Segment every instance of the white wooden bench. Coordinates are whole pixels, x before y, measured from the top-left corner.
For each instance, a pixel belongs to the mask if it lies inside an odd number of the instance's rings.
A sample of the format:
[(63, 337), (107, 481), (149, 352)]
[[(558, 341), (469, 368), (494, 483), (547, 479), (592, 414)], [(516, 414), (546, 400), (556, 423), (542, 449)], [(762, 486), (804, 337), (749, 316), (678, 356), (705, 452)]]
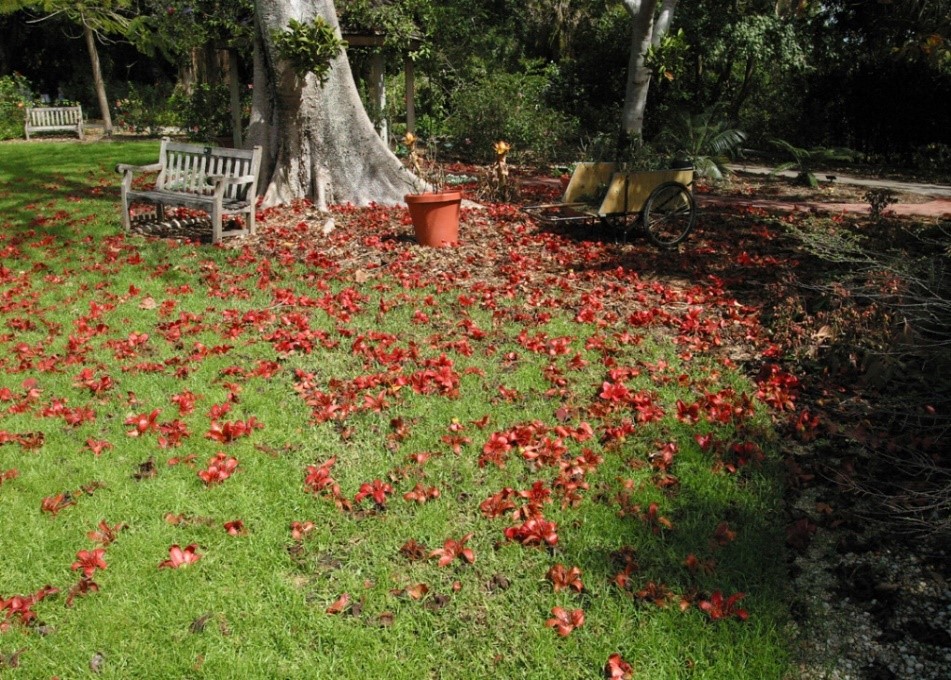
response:
[(26, 108), (25, 131), (26, 140), (29, 141), (31, 133), (39, 132), (70, 131), (76, 132), (80, 140), (84, 139), (83, 116), (81, 105), (61, 107), (30, 107)]
[[(121, 193), (123, 227), (128, 231), (131, 227), (130, 207), (137, 202), (155, 205), (157, 220), (163, 220), (165, 206), (187, 207), (207, 212), (212, 222), (213, 242), (217, 243), (225, 236), (241, 236), (255, 233), (255, 219), (257, 176), (261, 160), (261, 147), (257, 146), (252, 150), (235, 149), (180, 143), (164, 138), (161, 143), (158, 163), (144, 166), (118, 164), (115, 170), (123, 174)], [(153, 189), (137, 190), (132, 187), (135, 173), (154, 173), (158, 175)], [(245, 215), (244, 228), (222, 232), (223, 215)]]

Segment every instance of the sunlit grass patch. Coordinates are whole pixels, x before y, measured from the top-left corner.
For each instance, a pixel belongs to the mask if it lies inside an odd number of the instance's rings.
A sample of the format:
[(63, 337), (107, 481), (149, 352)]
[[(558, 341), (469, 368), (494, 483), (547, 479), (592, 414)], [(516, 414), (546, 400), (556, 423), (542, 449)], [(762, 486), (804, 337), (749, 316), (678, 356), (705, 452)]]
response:
[[(782, 678), (787, 651), (779, 476), (769, 408), (756, 397), (757, 386), (702, 345), (682, 305), (652, 326), (580, 311), (578, 296), (482, 286), (479, 293), (447, 276), (407, 287), (399, 257), (367, 281), (288, 254), (286, 265), (247, 250), (173, 244), (120, 234), (109, 162), (150, 153), (150, 146), (109, 144), (67, 149), (51, 171), (50, 144), (21, 163), (23, 192), (0, 197), (5, 223), (0, 266), (0, 472), (15, 470), (0, 485), (1, 653), (25, 650), (18, 660), (26, 676), (67, 675), (101, 653), (103, 675), (245, 677), (601, 677), (609, 656), (618, 652), (642, 677)], [(98, 544), (107, 563), (84, 584), (71, 564)], [(576, 567), (583, 587), (556, 591), (551, 570)], [(741, 592), (743, 614), (700, 605)], [(47, 583), (60, 590), (26, 607), (13, 597), (33, 595)], [(95, 533), (103, 520), (117, 531), (108, 543)], [(633, 315), (645, 303), (614, 292)], [(29, 214), (41, 202), (49, 219), (37, 224)], [(17, 182), (17, 166), (0, 163), (7, 181)], [(196, 556), (179, 567), (172, 547)], [(575, 618), (559, 629), (560, 610)]]

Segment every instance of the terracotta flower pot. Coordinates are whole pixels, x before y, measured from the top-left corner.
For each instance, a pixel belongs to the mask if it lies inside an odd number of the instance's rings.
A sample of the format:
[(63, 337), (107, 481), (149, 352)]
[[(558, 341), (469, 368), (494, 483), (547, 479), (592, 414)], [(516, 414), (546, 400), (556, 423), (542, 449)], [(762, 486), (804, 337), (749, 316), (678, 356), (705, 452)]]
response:
[(415, 236), (419, 244), (434, 247), (444, 247), (455, 245), (458, 241), (460, 208), (462, 197), (462, 191), (449, 191), (437, 193), (410, 194), (403, 197), (407, 204), (414, 227)]

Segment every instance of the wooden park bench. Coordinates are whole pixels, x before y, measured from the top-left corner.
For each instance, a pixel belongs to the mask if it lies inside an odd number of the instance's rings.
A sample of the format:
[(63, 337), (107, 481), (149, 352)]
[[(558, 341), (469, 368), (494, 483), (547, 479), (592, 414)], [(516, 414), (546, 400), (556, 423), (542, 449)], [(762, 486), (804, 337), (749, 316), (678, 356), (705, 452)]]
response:
[(41, 132), (72, 131), (76, 132), (81, 141), (84, 137), (82, 106), (50, 107), (26, 107), (25, 132), (26, 140), (29, 141), (31, 133)]
[[(157, 221), (163, 220), (165, 206), (184, 207), (203, 211), (209, 214), (212, 225), (213, 242), (217, 243), (225, 236), (241, 236), (255, 233), (255, 211), (257, 176), (261, 160), (261, 147), (257, 146), (252, 150), (235, 149), (180, 143), (164, 138), (161, 143), (158, 162), (147, 166), (117, 165), (115, 170), (123, 174), (121, 192), (123, 228), (131, 229), (130, 207), (137, 202), (155, 205)], [(143, 190), (133, 189), (134, 174), (158, 172), (154, 188)], [(224, 215), (245, 215), (244, 227), (223, 232), (222, 224)]]

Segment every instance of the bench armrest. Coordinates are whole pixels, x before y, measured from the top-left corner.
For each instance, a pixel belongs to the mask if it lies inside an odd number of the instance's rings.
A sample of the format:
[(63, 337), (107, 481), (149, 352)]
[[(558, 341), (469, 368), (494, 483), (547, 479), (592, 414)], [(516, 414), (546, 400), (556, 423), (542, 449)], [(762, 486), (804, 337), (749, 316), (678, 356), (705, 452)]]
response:
[(163, 167), (161, 163), (138, 166), (120, 163), (116, 165), (115, 171), (119, 173), (138, 172), (159, 172)]

